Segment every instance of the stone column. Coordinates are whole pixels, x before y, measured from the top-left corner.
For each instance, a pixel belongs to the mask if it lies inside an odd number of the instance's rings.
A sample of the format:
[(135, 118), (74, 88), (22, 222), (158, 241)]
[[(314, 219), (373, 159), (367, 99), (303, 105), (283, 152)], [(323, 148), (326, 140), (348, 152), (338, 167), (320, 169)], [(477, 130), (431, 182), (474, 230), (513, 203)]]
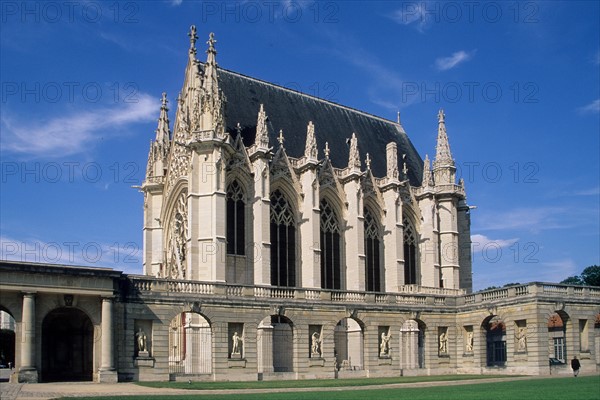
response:
[(117, 382), (117, 373), (114, 364), (114, 344), (113, 311), (113, 297), (104, 297), (102, 300), (102, 321), (101, 332), (102, 336), (101, 341), (101, 366), (98, 373), (98, 382)]
[(38, 372), (35, 363), (36, 332), (35, 321), (35, 293), (25, 293), (23, 296), (22, 323), (21, 365), (19, 372), (18, 382), (33, 383), (38, 382)]
[(269, 373), (274, 371), (273, 364), (273, 326), (269, 323), (261, 323), (257, 330), (257, 342), (258, 364), (258, 373)]

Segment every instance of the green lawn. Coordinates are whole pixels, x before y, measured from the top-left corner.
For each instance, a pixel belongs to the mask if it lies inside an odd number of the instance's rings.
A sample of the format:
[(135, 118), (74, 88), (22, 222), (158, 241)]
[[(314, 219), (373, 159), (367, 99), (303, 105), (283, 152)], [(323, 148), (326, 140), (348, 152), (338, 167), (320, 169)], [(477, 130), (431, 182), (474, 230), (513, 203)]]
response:
[(502, 375), (443, 375), (439, 376), (394, 377), (380, 378), (333, 379), (292, 380), (274, 381), (222, 382), (140, 382), (136, 384), (149, 387), (197, 390), (242, 389), (292, 388), (325, 387), (362, 386), (402, 383), (428, 382), (439, 381), (453, 381), (473, 379), (498, 378), (507, 378), (512, 376)]
[[(571, 377), (557, 378), (533, 379), (506, 382), (483, 383), (454, 386), (425, 387), (421, 388), (401, 388), (364, 390), (346, 390), (323, 392), (284, 392), (244, 394), (243, 399), (258, 400), (326, 399), (339, 400), (383, 400), (396, 399), (419, 400), (546, 400), (600, 400), (600, 377), (588, 376), (575, 378)], [(214, 399), (228, 400), (242, 398), (240, 394), (223, 395), (201, 394), (180, 396), (151, 396), (152, 400), (195, 399), (209, 400)], [(146, 399), (150, 396), (115, 397), (93, 397), (78, 398), (88, 400), (135, 399)]]

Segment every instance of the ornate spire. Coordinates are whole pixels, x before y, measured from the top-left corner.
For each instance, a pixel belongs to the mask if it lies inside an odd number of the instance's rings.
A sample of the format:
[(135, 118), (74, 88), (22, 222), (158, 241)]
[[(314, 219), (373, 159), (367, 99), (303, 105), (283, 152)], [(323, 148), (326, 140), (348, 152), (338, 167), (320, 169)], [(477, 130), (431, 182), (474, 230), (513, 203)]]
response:
[(203, 86), (207, 94), (211, 95), (218, 96), (218, 81), (217, 70), (216, 55), (217, 53), (214, 46), (216, 42), (214, 38), (214, 33), (211, 32), (209, 35), (209, 40), (206, 42), (209, 46), (206, 52), (207, 54), (207, 59), (205, 65), (204, 75)]
[(324, 153), (326, 158), (328, 159), (330, 154), (330, 149), (327, 141), (325, 144)]
[(163, 146), (168, 147), (170, 139), (170, 135), (168, 114), (168, 110), (167, 103), (168, 103), (167, 96), (165, 92), (163, 92), (161, 102), (160, 115), (158, 121), (158, 126), (156, 132), (156, 142)]
[(214, 46), (217, 41), (214, 38), (214, 34), (212, 31), (209, 35), (209, 40), (206, 42), (209, 46), (206, 52), (207, 54), (207, 64), (216, 64), (216, 54), (217, 54), (216, 50)]
[(316, 160), (318, 156), (318, 152), (315, 134), (315, 129), (312, 121), (309, 121), (307, 128), (307, 134), (304, 155), (306, 159)]
[(350, 146), (349, 157), (348, 168), (351, 169), (356, 169), (356, 168), (360, 169), (361, 165), (360, 156), (358, 148), (358, 144), (356, 135), (357, 134), (353, 133), (349, 141)]
[(189, 31), (188, 35), (190, 38), (190, 46), (189, 53), (191, 57), (195, 58), (196, 52), (196, 42), (198, 38), (196, 28), (193, 24), (190, 28), (190, 33)]
[(451, 153), (445, 125), (445, 115), (442, 109), (440, 109), (438, 115), (438, 132), (436, 150), (435, 164), (440, 165), (454, 165)]
[(264, 110), (264, 105), (260, 103), (260, 108), (258, 113), (257, 126), (256, 134), (255, 143), (258, 147), (267, 148), (269, 147), (269, 139), (267, 125), (267, 116)]
[(423, 174), (422, 183), (421, 187), (430, 187), (434, 185), (433, 181), (433, 177), (431, 169), (431, 163), (429, 158), (427, 154), (426, 155), (424, 162)]
[(280, 147), (283, 147), (283, 144), (285, 139), (283, 135), (283, 131), (284, 130), (280, 129), (278, 138), (277, 139), (280, 145)]
[(455, 182), (455, 173), (456, 169), (454, 161), (451, 154), (445, 123), (445, 113), (440, 108), (438, 115), (438, 132), (436, 148), (436, 155), (433, 163), (434, 179), (435, 185), (454, 184)]

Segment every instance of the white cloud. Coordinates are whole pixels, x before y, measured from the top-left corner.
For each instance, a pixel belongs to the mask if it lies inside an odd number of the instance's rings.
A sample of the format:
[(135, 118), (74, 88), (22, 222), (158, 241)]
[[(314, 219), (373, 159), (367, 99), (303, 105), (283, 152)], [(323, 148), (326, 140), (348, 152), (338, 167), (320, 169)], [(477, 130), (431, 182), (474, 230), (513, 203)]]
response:
[(595, 114), (600, 113), (600, 99), (596, 99), (590, 103), (585, 106), (579, 108), (579, 112), (586, 114), (591, 113)]
[(472, 248), (475, 249), (480, 248), (478, 249), (486, 248), (492, 246), (499, 248), (505, 248), (511, 246), (519, 240), (518, 238), (508, 239), (492, 239), (484, 235), (478, 234), (472, 234), (471, 237), (472, 244)]
[(2, 148), (8, 151), (33, 156), (53, 157), (69, 155), (84, 152), (89, 144), (100, 137), (106, 138), (116, 134), (119, 129), (129, 124), (150, 121), (156, 118), (159, 109), (158, 100), (146, 94), (138, 93), (136, 103), (116, 104), (110, 107), (98, 107), (91, 111), (85, 111), (56, 116), (46, 121), (30, 121), (24, 118), (16, 118), (7, 116), (5, 111), (2, 116), (1, 123), (3, 127)]
[(441, 57), (436, 59), (435, 63), (437, 70), (443, 71), (451, 69), (468, 60), (472, 57), (473, 52), (469, 53), (463, 50), (460, 50), (447, 57)]
[(498, 211), (491, 213), (481, 213), (477, 219), (477, 230), (512, 230), (521, 229), (533, 232), (539, 232), (544, 230), (566, 228), (571, 227), (571, 225), (565, 224), (565, 215), (568, 211), (568, 208), (554, 207), (546, 207), (526, 208), (517, 208), (504, 212)]
[(171, 5), (174, 6), (178, 6), (182, 4), (183, 0), (171, 0)]
[(586, 189), (585, 189), (573, 192), (572, 195), (581, 196), (596, 196), (600, 195), (600, 186), (595, 186), (597, 187)]
[(406, 2), (402, 3), (402, 8), (394, 11), (389, 17), (397, 23), (402, 25), (415, 27), (419, 32), (423, 33), (431, 24), (430, 22), (431, 18), (427, 19), (427, 4), (426, 0), (421, 2)]

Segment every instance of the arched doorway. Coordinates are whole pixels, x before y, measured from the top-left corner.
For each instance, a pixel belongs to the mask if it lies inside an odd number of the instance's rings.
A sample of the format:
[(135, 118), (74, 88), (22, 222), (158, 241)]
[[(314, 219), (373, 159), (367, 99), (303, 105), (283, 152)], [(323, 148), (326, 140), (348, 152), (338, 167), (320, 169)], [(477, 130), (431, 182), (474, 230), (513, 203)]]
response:
[(212, 337), (211, 328), (208, 320), (198, 313), (190, 312), (185, 312), (178, 315), (171, 321), (169, 331), (169, 373), (172, 375), (195, 375), (208, 374), (212, 373)]
[(343, 318), (336, 326), (334, 332), (334, 351), (338, 370), (363, 370), (363, 330), (359, 322), (352, 318)]
[(53, 310), (44, 318), (42, 326), (42, 361), (41, 380), (45, 382), (62, 381), (91, 381), (93, 372), (93, 326), (89, 317), (82, 311), (75, 308), (64, 307)]
[(259, 324), (257, 333), (258, 355), (258, 373), (275, 372), (293, 372), (294, 366), (294, 352), (293, 325), (290, 319), (281, 315), (273, 315), (266, 318)]
[(425, 368), (425, 336), (426, 326), (421, 320), (411, 320), (404, 321), (400, 331), (401, 333), (401, 364), (403, 369), (410, 369)]
[(14, 367), (15, 363), (15, 321), (11, 314), (0, 307), (0, 368), (7, 368)]
[(505, 366), (507, 359), (506, 336), (506, 324), (497, 316), (492, 316), (485, 319), (482, 325), (483, 330), (485, 331), (486, 339), (486, 365), (489, 367)]
[(548, 327), (550, 358), (554, 358), (564, 364), (568, 361), (567, 351), (567, 346), (566, 333), (567, 323), (569, 318), (567, 314), (563, 312), (556, 312), (551, 314), (548, 320), (547, 327)]

